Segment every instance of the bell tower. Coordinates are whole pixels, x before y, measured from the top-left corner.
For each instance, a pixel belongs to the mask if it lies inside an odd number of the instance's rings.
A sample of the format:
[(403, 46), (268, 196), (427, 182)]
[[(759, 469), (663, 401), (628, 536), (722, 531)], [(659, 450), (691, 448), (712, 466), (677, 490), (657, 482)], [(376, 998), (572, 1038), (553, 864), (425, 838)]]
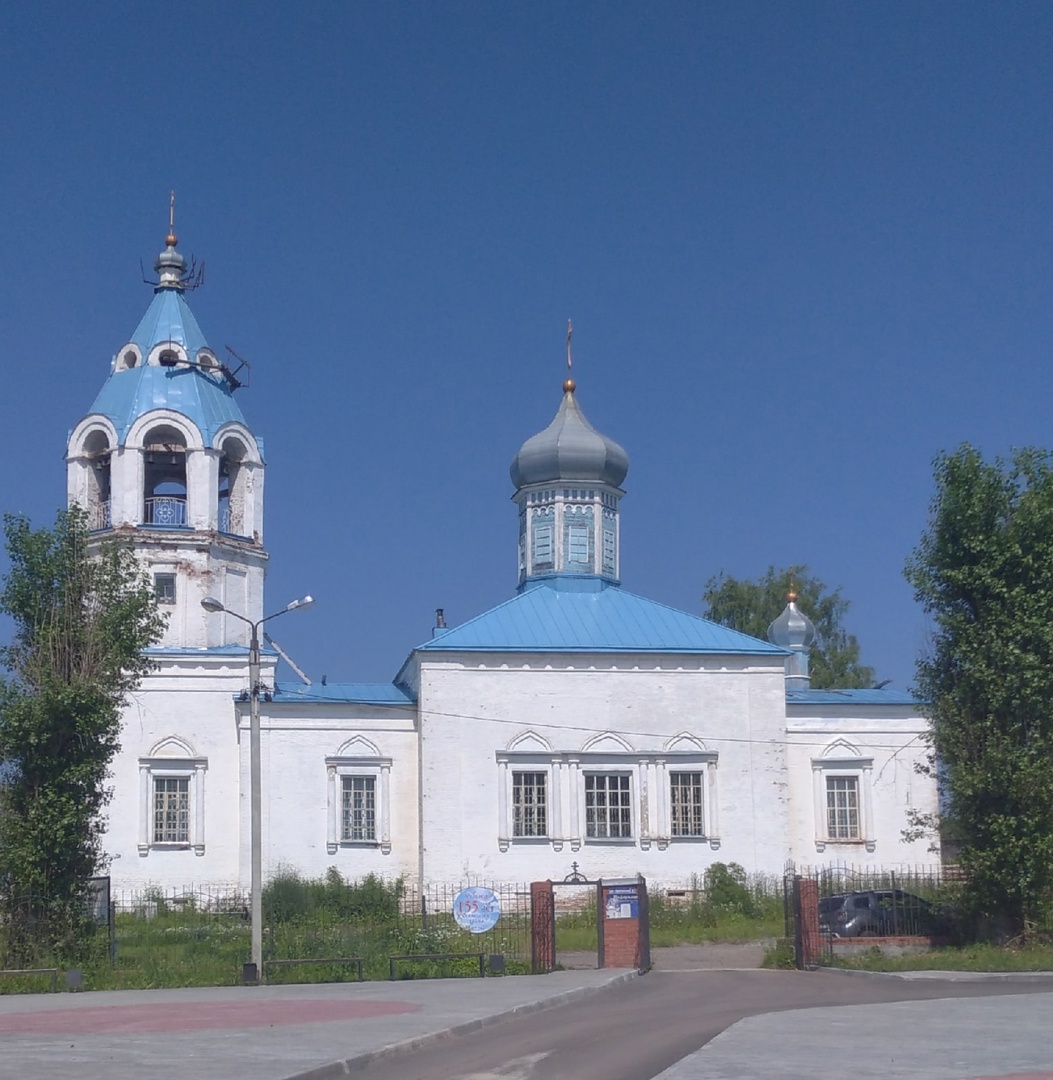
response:
[(188, 271), (170, 215), (170, 228), (154, 267), (158, 277), (150, 305), (130, 339), (115, 352), (108, 375), (90, 410), (71, 432), (67, 448), (67, 501), (85, 508), (93, 535), (129, 537), (153, 578), (159, 604), (171, 613), (162, 648), (211, 648), (245, 641), (246, 625), (222, 613), (206, 613), (199, 601), (208, 594), (220, 598), (224, 605), (252, 620), (262, 618), (266, 552), (263, 546), (264, 444), (249, 428), (233, 395), (239, 384), (209, 346), (187, 302), (186, 294), (197, 283)]

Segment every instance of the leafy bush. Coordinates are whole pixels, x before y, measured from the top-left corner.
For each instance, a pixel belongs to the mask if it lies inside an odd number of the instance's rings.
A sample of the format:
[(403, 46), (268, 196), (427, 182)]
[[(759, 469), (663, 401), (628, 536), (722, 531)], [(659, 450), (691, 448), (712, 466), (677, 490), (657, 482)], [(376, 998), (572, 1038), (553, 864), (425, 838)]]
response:
[(280, 924), (319, 914), (347, 921), (382, 922), (397, 919), (405, 885), (401, 878), (390, 883), (372, 873), (359, 881), (347, 881), (336, 867), (330, 867), (323, 879), (306, 879), (295, 871), (281, 870), (263, 889), (263, 905), (266, 918)]

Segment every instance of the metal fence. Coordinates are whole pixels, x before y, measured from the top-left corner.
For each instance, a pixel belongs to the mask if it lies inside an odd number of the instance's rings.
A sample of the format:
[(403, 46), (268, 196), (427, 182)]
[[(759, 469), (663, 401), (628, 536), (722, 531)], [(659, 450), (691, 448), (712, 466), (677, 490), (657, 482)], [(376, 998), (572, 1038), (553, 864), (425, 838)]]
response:
[[(452, 907), (461, 885), (432, 884), (422, 889), (372, 878), (350, 883), (337, 876), (317, 882), (281, 877), (264, 887), (264, 975), (270, 982), (387, 979), (395, 968), (399, 979), (477, 975), (481, 964), (490, 972), (524, 973), (531, 969), (529, 886), (472, 880), (471, 885), (490, 887), (498, 897), (501, 915), (491, 930), (474, 934), (456, 924)], [(167, 890), (156, 888), (116, 891), (104, 901), (97, 892), (91, 898), (92, 915), (78, 931), (77, 958), (50, 956), (42, 946), (32, 966), (83, 966), (88, 988), (235, 984), (250, 953), (249, 898), (238, 889), (212, 886)], [(11, 928), (0, 924), (0, 959), (10, 954)], [(23, 928), (46, 904), (29, 904), (21, 916)], [(0, 991), (41, 987), (7, 980)], [(28, 954), (16, 966), (30, 967)], [(393, 968), (390, 957), (402, 958)]]

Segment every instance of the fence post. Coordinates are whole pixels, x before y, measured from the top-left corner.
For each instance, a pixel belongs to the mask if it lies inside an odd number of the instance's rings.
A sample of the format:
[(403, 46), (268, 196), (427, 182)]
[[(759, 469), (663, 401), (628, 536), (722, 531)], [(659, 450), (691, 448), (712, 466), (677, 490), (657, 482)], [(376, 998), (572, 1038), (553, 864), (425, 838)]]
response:
[(794, 899), (796, 932), (795, 937), (796, 966), (800, 969), (813, 969), (819, 966), (821, 943), (819, 924), (819, 896), (818, 883), (815, 878), (807, 878), (797, 875), (794, 880)]
[(536, 974), (552, 972), (555, 965), (555, 928), (554, 891), (551, 881), (537, 881), (530, 884), (531, 911), (530, 918), (532, 971)]

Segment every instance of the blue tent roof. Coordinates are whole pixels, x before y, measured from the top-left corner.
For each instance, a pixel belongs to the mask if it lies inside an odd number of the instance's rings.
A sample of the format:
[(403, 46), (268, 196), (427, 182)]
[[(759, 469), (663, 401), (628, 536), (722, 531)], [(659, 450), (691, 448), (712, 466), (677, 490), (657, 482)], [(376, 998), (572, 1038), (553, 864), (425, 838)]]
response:
[(699, 617), (635, 595), (597, 577), (563, 575), (530, 580), (515, 597), (483, 614), (437, 636), (418, 647), (420, 652), (463, 651), (583, 652), (729, 654), (763, 655), (774, 660), (785, 655), (783, 649)]
[(206, 446), (211, 444), (218, 430), (228, 422), (246, 423), (226, 380), (219, 371), (206, 372), (196, 367), (168, 367), (145, 364), (145, 359), (156, 345), (171, 341), (182, 345), (192, 360), (207, 343), (182, 293), (174, 289), (159, 289), (131, 339), (140, 349), (144, 362), (131, 369), (112, 372), (95, 399), (91, 412), (105, 415), (116, 427), (119, 445), (124, 445), (130, 427), (140, 416), (155, 409), (170, 409), (187, 417), (199, 428)]

